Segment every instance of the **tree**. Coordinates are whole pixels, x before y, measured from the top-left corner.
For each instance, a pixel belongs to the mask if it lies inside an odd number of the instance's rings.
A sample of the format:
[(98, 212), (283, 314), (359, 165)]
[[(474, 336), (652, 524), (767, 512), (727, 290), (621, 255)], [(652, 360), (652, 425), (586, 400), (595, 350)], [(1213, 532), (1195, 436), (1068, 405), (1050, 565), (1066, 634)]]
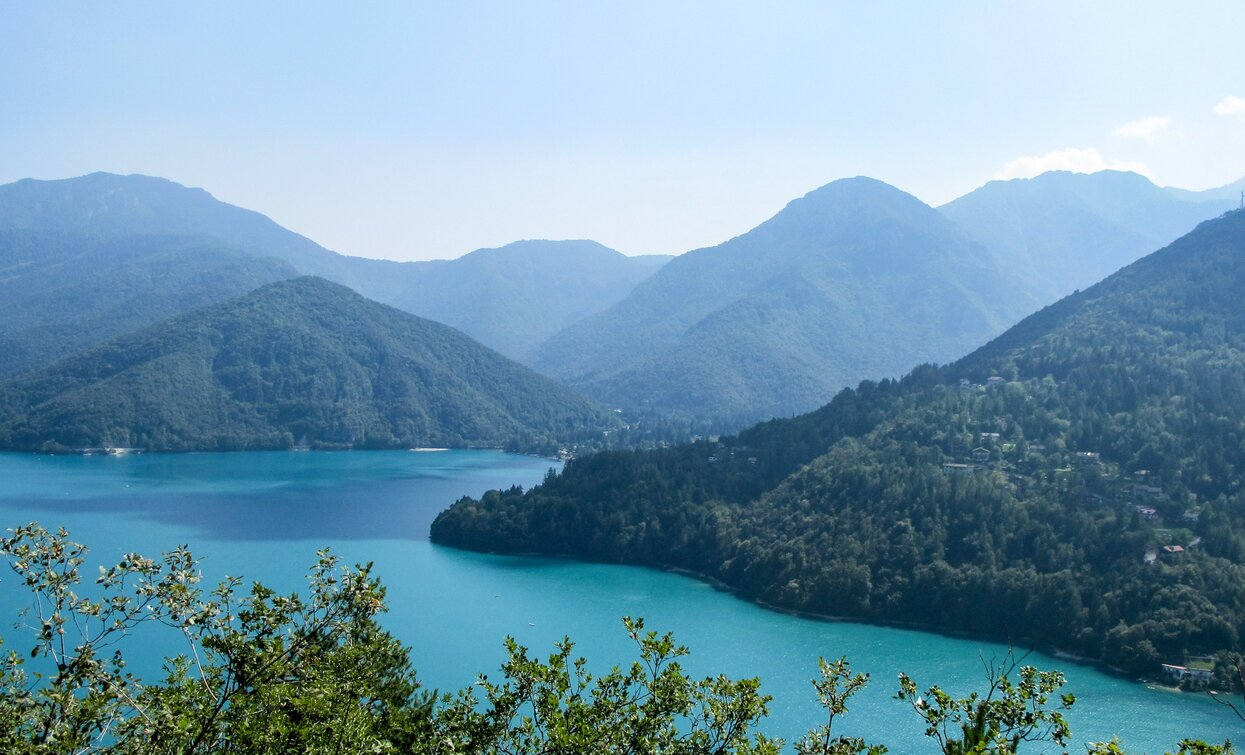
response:
[[(690, 678), (679, 661), (689, 653), (669, 635), (646, 631), (642, 619), (622, 620), (639, 653), (631, 665), (594, 676), (566, 638), (544, 662), (509, 637), (500, 682), (481, 676), (473, 687), (440, 697), (421, 691), (405, 647), (375, 622), (384, 605), (384, 590), (367, 566), (345, 567), (323, 550), (308, 574), (308, 596), (279, 594), (257, 582), (245, 591), (239, 578), (230, 578), (205, 592), (195, 558), (182, 546), (155, 560), (131, 553), (99, 572), (94, 585), (82, 586), (86, 551), (62, 530), (52, 533), (33, 523), (0, 540), (0, 551), (33, 597), (26, 624), (34, 633), (29, 652), (10, 650), (0, 663), (0, 752), (27, 755), (59, 753), (355, 753), (585, 755), (605, 752), (670, 755), (777, 755), (783, 742), (755, 732), (771, 702), (756, 679)], [(1075, 702), (1071, 694), (1057, 694), (1065, 679), (1056, 671), (1038, 671), (1010, 652), (1003, 659), (986, 662), (987, 692), (957, 699), (934, 686), (921, 693), (912, 679), (902, 674), (897, 698), (910, 704), (944, 755), (1011, 755), (1032, 742), (1050, 742), (1063, 747), (1071, 733), (1062, 714)], [(868, 679), (842, 659), (819, 662), (820, 677), (812, 681), (827, 721), (795, 743), (798, 755), (883, 755), (887, 748), (831, 731)], [(163, 680), (141, 681), (126, 670), (127, 643), (143, 641), (135, 633), (162, 629), (178, 633), (186, 642), (186, 653), (167, 660)], [(1183, 740), (1179, 755), (1231, 755), (1233, 746)], [(1090, 754), (1121, 755), (1118, 742), (1089, 744)]]
[(862, 738), (833, 737), (832, 727), (837, 716), (847, 713), (846, 702), (868, 683), (869, 676), (862, 673), (852, 674), (847, 658), (843, 657), (833, 662), (819, 657), (820, 678), (812, 680), (820, 703), (828, 715), (827, 723), (811, 731), (795, 745), (798, 755), (857, 755), (862, 752), (871, 755), (882, 755), (888, 751), (884, 746), (866, 744)]
[[(373, 620), (384, 607), (384, 591), (367, 566), (346, 569), (324, 550), (308, 575), (309, 597), (283, 596), (258, 583), (244, 593), (239, 578), (229, 578), (205, 594), (195, 559), (184, 546), (164, 555), (160, 562), (130, 552), (112, 567), (102, 567), (89, 596), (81, 587), (86, 548), (69, 540), (63, 529), (54, 533), (30, 523), (0, 542), (0, 551), (34, 597), (27, 617), (36, 637), (28, 658), (10, 650), (1, 669), (0, 742), (5, 752), (49, 753), (113, 751), (141, 753), (405, 751), (426, 735), (432, 700), (420, 692), (406, 649)], [(187, 640), (187, 654), (167, 660), (167, 677), (159, 684), (143, 683), (127, 671), (121, 644), (140, 626), (171, 628)]]
[(508, 658), (502, 667), (504, 680), (498, 684), (481, 675), (477, 684), (484, 697), (484, 706), (471, 689), (446, 700), (436, 717), (433, 753), (646, 753), (672, 755), (776, 754), (780, 744), (752, 731), (767, 712), (769, 697), (761, 694), (759, 679), (730, 680), (722, 675), (695, 681), (684, 673), (678, 659), (688, 654), (686, 647), (675, 645), (672, 636), (644, 630), (643, 620), (626, 618), (622, 621), (640, 656), (625, 670), (615, 667), (600, 678), (588, 672), (585, 658), (572, 658), (573, 644), (565, 638), (545, 663), (530, 657), (527, 649), (506, 638)]
[[(1063, 674), (1056, 671), (1040, 671), (1031, 666), (1021, 666), (1024, 656), (1017, 658), (1010, 649), (1005, 657), (984, 662), (989, 689), (983, 694), (975, 692), (964, 698), (954, 698), (936, 685), (919, 694), (917, 684), (905, 674), (900, 674), (900, 688), (895, 698), (908, 702), (926, 724), (925, 734), (936, 741), (944, 755), (967, 755), (971, 753), (995, 753), (1009, 755), (1018, 751), (1022, 743), (1050, 740), (1063, 747), (1071, 733), (1063, 713), (1076, 702), (1072, 694), (1060, 694), (1058, 706), (1050, 707), (1050, 697), (1066, 683)], [(1012, 681), (1013, 673), (1019, 676), (1019, 682)]]

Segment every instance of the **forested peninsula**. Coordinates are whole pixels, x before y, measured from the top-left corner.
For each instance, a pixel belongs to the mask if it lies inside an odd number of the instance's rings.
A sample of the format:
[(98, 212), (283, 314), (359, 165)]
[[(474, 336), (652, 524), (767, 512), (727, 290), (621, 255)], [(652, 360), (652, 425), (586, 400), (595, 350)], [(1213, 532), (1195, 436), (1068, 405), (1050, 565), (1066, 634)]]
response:
[(1245, 211), (1212, 221), (1100, 283), (1036, 313), (973, 354), (945, 367), (921, 366), (899, 381), (864, 382), (808, 415), (761, 424), (732, 437), (651, 451), (613, 451), (575, 460), (531, 491), (512, 489), (458, 502), (432, 525), (434, 541), (482, 551), (544, 553), (689, 570), (726, 584), (744, 596), (786, 609), (875, 621), (897, 621), (1060, 649), (1148, 677), (1197, 657), (1213, 657), (1217, 683), (1230, 682), (1245, 637), (1245, 432)]

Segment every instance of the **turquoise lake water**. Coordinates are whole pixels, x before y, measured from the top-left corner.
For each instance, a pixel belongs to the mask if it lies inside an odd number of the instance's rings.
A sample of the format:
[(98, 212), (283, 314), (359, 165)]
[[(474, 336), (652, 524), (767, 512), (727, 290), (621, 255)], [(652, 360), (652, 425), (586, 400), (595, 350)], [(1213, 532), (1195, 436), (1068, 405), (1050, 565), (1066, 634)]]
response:
[[(633, 648), (621, 628), (621, 616), (643, 616), (651, 630), (670, 631), (693, 652), (683, 665), (697, 675), (761, 676), (764, 690), (774, 697), (765, 733), (793, 739), (821, 721), (809, 680), (816, 672), (818, 656), (846, 656), (873, 679), (835, 729), (889, 745), (893, 752), (930, 752), (914, 713), (892, 698), (900, 670), (924, 686), (936, 683), (960, 695), (983, 682), (982, 659), (1003, 655), (1004, 646), (893, 628), (809, 620), (765, 610), (687, 577), (637, 568), (465, 553), (431, 544), (426, 536), (433, 517), (457, 498), (493, 488), (537, 484), (555, 461), (488, 451), (401, 452), (290, 452), (92, 457), (0, 454), (0, 529), (33, 520), (50, 527), (63, 526), (92, 549), (88, 571), (131, 550), (150, 555), (188, 543), (211, 580), (228, 574), (257, 579), (287, 591), (297, 589), (318, 548), (328, 546), (349, 562), (373, 561), (390, 594), (386, 625), (409, 646), (423, 683), (446, 691), (467, 686), (480, 671), (496, 678), (507, 633), (545, 657), (563, 635), (569, 635), (596, 669), (632, 660)], [(1129, 752), (1165, 752), (1183, 737), (1245, 739), (1245, 724), (1205, 696), (1155, 689), (1035, 652), (1025, 663), (1064, 670), (1078, 701), (1069, 714), (1075, 753), (1083, 742), (1119, 736)], [(24, 645), (8, 618), (24, 598), (7, 568), (0, 572), (1, 625), (9, 647)]]

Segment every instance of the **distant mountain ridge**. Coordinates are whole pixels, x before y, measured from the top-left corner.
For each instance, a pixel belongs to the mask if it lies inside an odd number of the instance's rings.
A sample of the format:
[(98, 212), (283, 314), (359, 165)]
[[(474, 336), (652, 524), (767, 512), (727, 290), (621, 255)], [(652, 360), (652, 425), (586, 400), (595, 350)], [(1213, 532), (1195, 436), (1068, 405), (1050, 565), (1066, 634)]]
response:
[(1241, 196), (1245, 189), (1245, 177), (1225, 185), (1204, 190), (1190, 190), (1173, 187), (1165, 187), (1166, 191), (1179, 198), (1189, 201), (1215, 201), (1236, 202), (1238, 209), (1241, 205)]
[[(0, 293), (11, 292), (8, 320), (0, 319), (0, 344), (14, 350), (0, 377), (13, 376), (157, 319), (242, 293), (251, 286), (310, 272), (344, 284), (369, 297), (458, 328), (487, 345), (637, 416), (672, 414), (724, 428), (805, 411), (867, 375), (899, 375), (920, 361), (947, 361), (987, 341), (1026, 313), (1104, 275), (1231, 205), (1218, 191), (1180, 194), (1133, 174), (1110, 171), (1092, 175), (1053, 173), (1021, 181), (993, 182), (935, 211), (895, 188), (866, 178), (840, 180), (794, 201), (774, 217), (740, 237), (674, 258), (630, 258), (590, 241), (523, 241), (449, 260), (407, 263), (348, 257), (327, 250), (259, 215), (163, 179), (99, 173), (61, 181), (26, 180), (0, 187)], [(66, 249), (60, 239), (73, 237), (79, 249)]]
[(516, 358), (581, 315), (601, 309), (624, 296), (663, 261), (660, 257), (631, 258), (591, 242), (527, 241), (494, 250), (480, 250), (455, 260), (428, 262), (398, 262), (346, 256), (325, 249), (309, 239), (284, 228), (262, 214), (221, 202), (202, 189), (192, 189), (162, 178), (95, 173), (77, 178), (47, 181), (26, 179), (0, 187), (0, 229), (67, 233), (92, 238), (150, 235), (212, 237), (243, 253), (280, 260), (298, 274), (315, 275), (346, 285), (370, 298), (458, 327), (490, 347)]
[(319, 447), (490, 446), (551, 453), (561, 443), (598, 436), (612, 421), (600, 410), (567, 389), (491, 351), (453, 329), (368, 300), (344, 287), (312, 276), (272, 283), (240, 298), (168, 319), (0, 386), (0, 448), (25, 451), (107, 446), (169, 451), (288, 448), (300, 445)]
[(523, 361), (538, 344), (570, 324), (602, 310), (627, 295), (639, 283), (670, 259), (662, 256), (629, 257), (590, 240), (551, 241), (529, 240), (515, 242), (499, 248), (476, 250), (454, 260), (411, 264), (404, 290), (389, 302), (401, 309), (454, 326), (512, 358)]
[(761, 226), (718, 246), (694, 251), (675, 258), (613, 307), (571, 326), (535, 351), (533, 365), (611, 406), (741, 421), (797, 413), (824, 402), (842, 387), (871, 374), (899, 374), (920, 361), (947, 360), (983, 342), (1036, 306), (1017, 282), (998, 271), (989, 253), (937, 212), (906, 193), (871, 178), (839, 180), (794, 201)]
[(0, 381), (45, 366), (65, 356), (181, 312), (233, 298), (262, 285), (298, 275), (291, 265), (270, 257), (255, 257), (213, 237), (148, 235), (87, 236), (68, 232), (25, 230), (0, 230), (0, 355)]
[(1044, 304), (1093, 284), (1157, 248), (1161, 248), (1191, 230), (1197, 223), (1217, 216), (1237, 205), (1214, 194), (1185, 192), (1181, 197), (1135, 173), (1109, 170), (1091, 174), (1054, 171), (1028, 179), (992, 181), (938, 209), (994, 253), (1000, 265), (1012, 269)]
[(188, 235), (211, 236), (248, 251), (283, 260), (301, 269), (320, 268), (315, 272), (333, 272), (340, 257), (300, 234), (287, 230), (260, 213), (221, 202), (203, 189), (189, 188), (163, 178), (140, 175), (122, 176), (98, 171), (82, 177), (49, 181), (25, 179), (0, 187), (0, 228), (67, 232), (90, 236), (113, 235)]

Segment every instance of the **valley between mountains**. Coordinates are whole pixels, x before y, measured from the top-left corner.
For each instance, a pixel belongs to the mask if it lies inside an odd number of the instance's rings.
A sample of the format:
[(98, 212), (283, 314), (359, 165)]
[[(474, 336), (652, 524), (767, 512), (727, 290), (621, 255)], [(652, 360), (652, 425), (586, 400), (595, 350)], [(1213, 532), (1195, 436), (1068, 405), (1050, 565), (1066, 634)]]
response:
[(161, 178), (99, 174), (55, 181), (24, 180), (0, 188), (0, 447), (25, 452), (253, 450), (257, 449), (500, 448), (571, 459), (563, 471), (530, 490), (498, 491), (456, 503), (432, 525), (437, 542), (484, 551), (556, 554), (695, 571), (765, 603), (795, 610), (1017, 638), (1151, 676), (1161, 664), (1210, 657), (1220, 683), (1245, 652), (1245, 355), (1239, 290), (1245, 290), (1245, 220), (1229, 188), (1199, 193), (1158, 187), (1137, 174), (1107, 171), (992, 182), (938, 209), (873, 178), (842, 179), (810, 192), (746, 234), (676, 256), (629, 257), (591, 241), (524, 241), (432, 262), (393, 262), (337, 254), (257, 213)]

